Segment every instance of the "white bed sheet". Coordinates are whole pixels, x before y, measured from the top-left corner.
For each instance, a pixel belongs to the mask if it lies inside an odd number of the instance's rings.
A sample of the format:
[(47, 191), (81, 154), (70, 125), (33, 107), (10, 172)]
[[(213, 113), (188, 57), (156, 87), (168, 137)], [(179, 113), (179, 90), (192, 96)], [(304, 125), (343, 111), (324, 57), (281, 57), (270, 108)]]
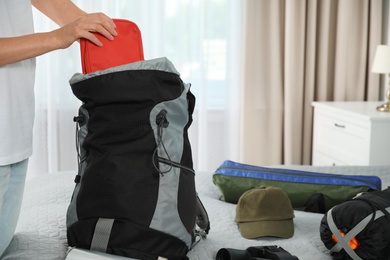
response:
[[(73, 180), (76, 172), (62, 172), (42, 175), (28, 181), (26, 185), (22, 208), (16, 232), (10, 245), (2, 256), (1, 260), (18, 259), (16, 260), (33, 259), (49, 260), (60, 259), (65, 259), (67, 250), (66, 229), (66, 212), (74, 186)], [(295, 233), (293, 237), (289, 239), (266, 238), (256, 239), (244, 239), (240, 234), (234, 221), (236, 205), (219, 201), (220, 193), (217, 188), (212, 182), (212, 173), (201, 172), (196, 175), (196, 184), (199, 195), (208, 213), (211, 223), (211, 229), (207, 239), (201, 241), (188, 255), (191, 260), (204, 260), (215, 259), (216, 252), (221, 248), (227, 248), (244, 249), (250, 246), (277, 245), (282, 247), (302, 260), (319, 260), (332, 259), (320, 239), (319, 232), (319, 226), (323, 215), (319, 214), (296, 211), (294, 221)], [(381, 176), (383, 188), (390, 186), (390, 166), (349, 166), (327, 167), (297, 166), (275, 166), (279, 167), (331, 173), (371, 175)]]

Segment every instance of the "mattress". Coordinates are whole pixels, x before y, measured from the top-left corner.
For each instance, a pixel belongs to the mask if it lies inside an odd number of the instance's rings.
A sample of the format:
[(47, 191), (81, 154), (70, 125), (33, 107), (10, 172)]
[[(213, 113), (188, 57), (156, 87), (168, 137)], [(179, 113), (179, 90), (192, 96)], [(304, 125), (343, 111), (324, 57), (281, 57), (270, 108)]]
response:
[[(66, 236), (66, 212), (73, 191), (75, 172), (70, 171), (46, 174), (38, 176), (27, 181), (24, 196), (21, 213), (15, 235), (9, 246), (2, 256), (1, 260), (14, 259), (20, 260), (27, 259), (39, 259), (44, 260), (65, 259), (68, 250)], [(250, 246), (279, 245), (302, 260), (323, 259), (331, 259), (328, 251), (320, 240), (319, 227), (323, 214), (295, 211), (294, 226), (294, 237), (287, 239), (272, 238), (246, 239), (240, 235), (237, 224), (234, 222), (236, 205), (224, 202), (219, 199), (221, 195), (217, 187), (212, 183), (212, 172), (199, 172), (196, 176), (196, 185), (198, 193), (208, 213), (211, 224), (211, 229), (206, 239), (202, 240), (187, 254), (191, 260), (203, 260), (214, 259), (218, 249), (225, 248), (245, 249)], [(343, 174), (375, 175), (380, 177), (382, 181), (382, 189), (390, 185), (390, 166), (333, 166), (325, 167), (303, 166), (273, 166), (276, 167), (321, 172)]]

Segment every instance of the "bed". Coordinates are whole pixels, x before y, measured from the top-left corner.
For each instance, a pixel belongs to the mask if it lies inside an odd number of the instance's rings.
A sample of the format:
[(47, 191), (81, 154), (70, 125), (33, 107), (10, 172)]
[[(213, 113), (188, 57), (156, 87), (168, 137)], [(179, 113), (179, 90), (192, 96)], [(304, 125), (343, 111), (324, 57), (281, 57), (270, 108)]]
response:
[[(37, 176), (27, 181), (21, 212), (16, 232), (11, 243), (2, 256), (1, 260), (15, 259), (19, 260), (28, 259), (39, 259), (44, 260), (65, 259), (68, 250), (66, 236), (66, 212), (74, 186), (75, 172), (60, 172)], [(199, 172), (196, 176), (196, 184), (199, 195), (208, 212), (211, 223), (211, 229), (207, 239), (201, 241), (187, 256), (192, 260), (202, 260), (215, 259), (218, 249), (225, 248), (245, 249), (250, 246), (277, 245), (282, 247), (302, 260), (321, 260), (332, 259), (319, 237), (319, 225), (322, 218), (322, 214), (295, 211), (294, 225), (295, 233), (293, 237), (289, 239), (265, 238), (253, 240), (245, 239), (241, 236), (234, 221), (236, 205), (224, 202), (219, 200), (220, 194), (219, 190), (212, 182), (212, 172)], [(376, 175), (382, 179), (382, 188), (390, 187), (390, 166), (328, 166), (324, 167), (304, 166), (275, 166), (286, 168), (330, 173)]]

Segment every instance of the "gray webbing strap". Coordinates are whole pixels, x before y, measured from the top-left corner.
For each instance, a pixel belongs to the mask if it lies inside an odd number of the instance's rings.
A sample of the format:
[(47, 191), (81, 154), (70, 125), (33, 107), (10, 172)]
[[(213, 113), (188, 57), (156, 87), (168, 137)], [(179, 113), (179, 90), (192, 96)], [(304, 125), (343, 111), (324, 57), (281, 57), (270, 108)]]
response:
[[(373, 213), (367, 216), (362, 220), (351, 230), (344, 236), (342, 236), (335, 224), (332, 217), (331, 212), (332, 208), (328, 213), (327, 218), (327, 220), (329, 227), (332, 232), (336, 237), (339, 242), (330, 250), (331, 253), (335, 252), (339, 252), (343, 247), (347, 253), (354, 259), (361, 259), (350, 247), (348, 244), (349, 241), (363, 230), (371, 220), (372, 218)], [(381, 210), (377, 210), (375, 213), (375, 217), (374, 221), (379, 218), (385, 215)], [(390, 212), (390, 207), (389, 207), (385, 209), (387, 210), (386, 211)], [(351, 255), (354, 255), (358, 258), (355, 258)]]
[(114, 221), (114, 219), (99, 218), (96, 224), (95, 229), (92, 240), (90, 249), (95, 251), (106, 252), (110, 236), (110, 235)]
[(338, 245), (339, 243), (343, 249), (344, 247), (344, 249), (351, 258), (355, 260), (362, 260), (352, 249), (349, 245), (348, 243), (349, 239), (348, 241), (344, 240), (344, 238), (339, 231), (334, 222), (332, 216), (332, 209), (329, 210), (327, 214), (327, 219), (328, 225), (331, 231), (336, 237), (338, 241)]

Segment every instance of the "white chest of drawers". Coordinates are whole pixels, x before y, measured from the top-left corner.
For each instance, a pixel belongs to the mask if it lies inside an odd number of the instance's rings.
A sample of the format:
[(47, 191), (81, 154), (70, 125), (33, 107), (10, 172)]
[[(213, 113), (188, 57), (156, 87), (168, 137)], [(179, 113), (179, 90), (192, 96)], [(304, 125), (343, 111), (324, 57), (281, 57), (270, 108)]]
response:
[(390, 165), (390, 113), (386, 112), (378, 112), (375, 107), (384, 102), (313, 102), (314, 112), (313, 142), (312, 165)]

